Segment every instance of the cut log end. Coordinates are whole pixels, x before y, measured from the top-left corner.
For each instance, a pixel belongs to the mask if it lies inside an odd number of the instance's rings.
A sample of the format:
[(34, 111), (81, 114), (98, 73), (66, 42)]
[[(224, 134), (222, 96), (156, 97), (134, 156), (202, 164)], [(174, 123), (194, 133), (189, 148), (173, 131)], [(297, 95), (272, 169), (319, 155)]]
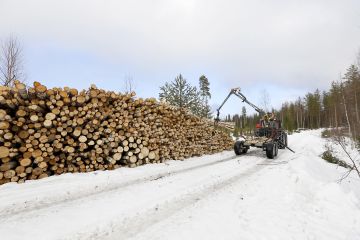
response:
[(9, 148), (2, 146), (0, 148), (0, 158), (5, 158), (9, 156), (10, 152)]

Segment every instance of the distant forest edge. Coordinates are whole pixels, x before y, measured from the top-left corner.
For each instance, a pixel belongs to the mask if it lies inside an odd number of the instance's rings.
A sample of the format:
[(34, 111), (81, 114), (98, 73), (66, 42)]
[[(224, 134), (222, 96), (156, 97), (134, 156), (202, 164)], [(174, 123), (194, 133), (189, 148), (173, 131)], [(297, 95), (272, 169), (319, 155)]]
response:
[[(273, 110), (278, 118), (282, 121), (284, 129), (291, 131), (301, 128), (315, 129), (320, 128), (347, 128), (349, 135), (356, 140), (360, 141), (360, 115), (359, 111), (360, 101), (360, 73), (359, 66), (352, 64), (341, 77), (338, 81), (333, 81), (328, 91), (321, 91), (317, 89), (312, 93), (307, 93), (303, 98), (299, 97), (296, 101), (283, 103), (280, 110)], [(246, 116), (246, 110), (243, 109), (241, 114), (230, 115), (226, 116), (225, 121), (231, 121), (235, 122), (235, 133), (252, 131), (255, 124), (260, 118), (257, 114), (250, 116)]]

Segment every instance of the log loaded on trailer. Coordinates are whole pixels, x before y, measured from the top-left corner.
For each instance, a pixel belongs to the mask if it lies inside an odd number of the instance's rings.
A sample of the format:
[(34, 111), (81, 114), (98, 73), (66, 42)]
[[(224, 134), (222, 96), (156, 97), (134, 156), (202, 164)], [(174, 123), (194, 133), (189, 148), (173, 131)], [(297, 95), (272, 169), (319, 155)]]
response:
[(238, 139), (234, 145), (234, 150), (236, 155), (246, 154), (248, 150), (251, 147), (263, 148), (261, 149), (266, 152), (266, 156), (270, 159), (272, 159), (278, 155), (278, 149), (284, 149), (286, 148), (293, 152), (295, 152), (288, 147), (287, 135), (281, 125), (281, 121), (276, 119), (273, 115), (272, 117), (268, 115), (261, 109), (247, 100), (247, 98), (241, 93), (240, 88), (233, 88), (220, 106), (217, 110), (217, 116), (215, 119), (215, 123), (218, 123), (220, 121), (219, 117), (221, 109), (231, 95), (235, 95), (241, 99), (243, 103), (244, 102), (248, 104), (256, 110), (262, 117), (260, 121), (256, 126), (254, 133), (254, 135), (247, 138)]

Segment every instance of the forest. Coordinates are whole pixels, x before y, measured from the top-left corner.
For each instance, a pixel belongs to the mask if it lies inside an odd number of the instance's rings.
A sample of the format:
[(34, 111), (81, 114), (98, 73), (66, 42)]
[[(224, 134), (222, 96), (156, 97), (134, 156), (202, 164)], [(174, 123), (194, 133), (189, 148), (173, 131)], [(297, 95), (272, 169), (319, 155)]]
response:
[[(354, 139), (360, 141), (360, 115), (359, 111), (360, 99), (360, 71), (358, 65), (352, 64), (340, 78), (338, 81), (332, 81), (331, 85), (328, 90), (322, 90), (317, 89), (313, 92), (309, 92), (304, 96), (299, 98), (295, 101), (284, 102), (279, 110), (273, 109), (273, 110), (282, 122), (284, 128), (291, 132), (298, 129), (337, 128), (345, 129), (345, 133)], [(230, 121), (235, 122), (235, 133), (247, 132), (251, 132), (254, 125), (261, 118), (256, 114), (247, 116), (244, 107), (241, 114), (230, 115), (226, 116), (225, 121)]]
[(349, 136), (359, 140), (360, 132), (360, 123), (359, 110), (360, 98), (359, 94), (360, 88), (360, 76), (359, 67), (353, 64), (346, 71), (340, 80), (332, 82), (329, 90), (321, 92), (318, 88), (312, 93), (308, 93), (303, 97), (294, 102), (285, 102), (278, 113), (282, 120), (285, 128), (291, 131), (300, 128), (307, 128), (311, 129), (322, 128), (338, 128), (340, 127), (348, 129)]

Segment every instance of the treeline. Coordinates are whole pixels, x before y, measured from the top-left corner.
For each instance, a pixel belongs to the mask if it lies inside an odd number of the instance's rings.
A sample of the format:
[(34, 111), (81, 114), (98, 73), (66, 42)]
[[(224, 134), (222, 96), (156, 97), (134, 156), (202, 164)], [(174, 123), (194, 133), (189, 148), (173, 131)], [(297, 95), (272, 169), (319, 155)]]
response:
[(313, 129), (325, 127), (337, 128), (342, 127), (347, 129), (350, 136), (358, 140), (360, 136), (360, 117), (359, 113), (360, 99), (360, 72), (359, 67), (355, 65), (351, 65), (346, 71), (339, 81), (333, 81), (329, 90), (321, 92), (317, 89), (315, 92), (306, 94), (305, 98), (300, 98), (294, 102), (287, 102), (282, 105), (282, 107), (278, 113), (282, 120), (285, 128), (291, 131), (297, 128), (308, 128)]
[[(272, 110), (281, 121), (284, 128), (291, 131), (301, 128), (309, 129), (326, 128), (344, 128), (348, 130), (347, 132), (352, 138), (360, 140), (360, 71), (359, 66), (351, 65), (343, 76), (337, 81), (333, 81), (328, 91), (321, 91), (317, 89), (313, 92), (308, 93), (303, 97), (299, 97), (296, 101), (290, 102), (285, 102), (279, 110)], [(224, 120), (228, 122), (235, 122), (235, 136), (239, 133), (251, 133), (256, 124), (260, 118), (257, 114), (247, 116), (245, 107), (243, 107), (241, 114), (227, 115)]]
[(253, 133), (255, 125), (259, 122), (260, 118), (261, 117), (257, 114), (247, 115), (246, 108), (244, 105), (242, 108), (241, 114), (236, 114), (232, 115), (228, 114), (223, 121), (227, 122), (231, 122), (235, 123), (234, 130), (234, 136), (238, 136), (242, 134), (249, 134)]

